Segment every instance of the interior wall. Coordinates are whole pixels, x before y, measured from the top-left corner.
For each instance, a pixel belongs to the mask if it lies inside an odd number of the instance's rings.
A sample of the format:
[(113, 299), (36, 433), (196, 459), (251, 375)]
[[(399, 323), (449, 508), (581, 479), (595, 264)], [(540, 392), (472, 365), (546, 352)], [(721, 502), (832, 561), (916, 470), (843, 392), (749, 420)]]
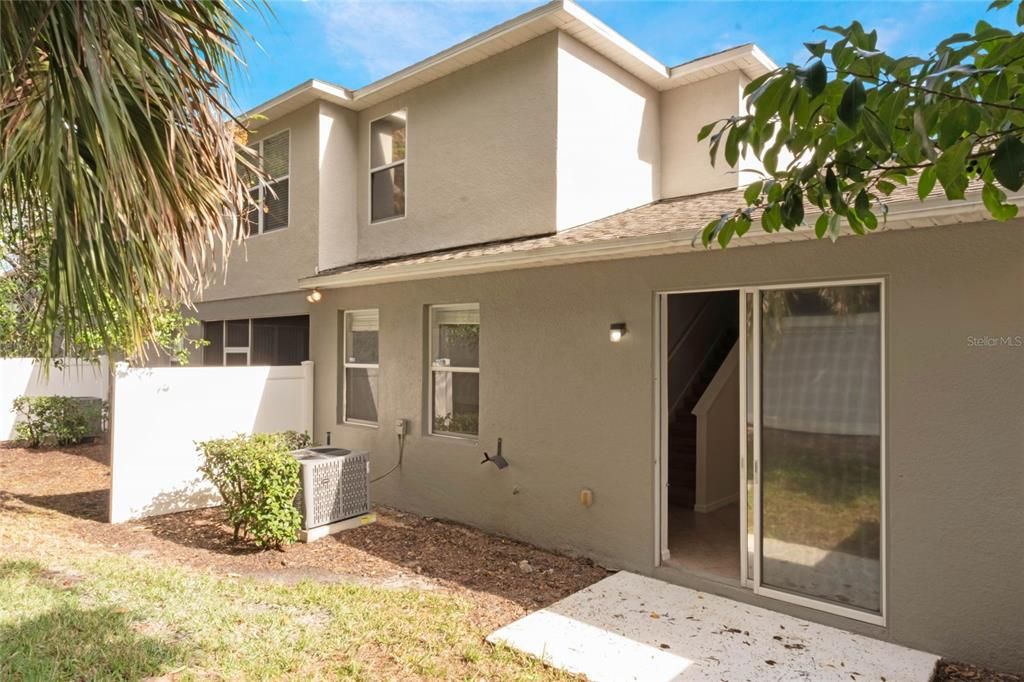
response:
[[(698, 416), (698, 462), (695, 512), (706, 513), (738, 501), (740, 482), (739, 370), (738, 365), (739, 355), (738, 350), (727, 358), (720, 369), (721, 387), (716, 386), (718, 379), (711, 386), (707, 401), (702, 400), (695, 410), (704, 416)], [(712, 390), (716, 391), (713, 398), (709, 395)]]

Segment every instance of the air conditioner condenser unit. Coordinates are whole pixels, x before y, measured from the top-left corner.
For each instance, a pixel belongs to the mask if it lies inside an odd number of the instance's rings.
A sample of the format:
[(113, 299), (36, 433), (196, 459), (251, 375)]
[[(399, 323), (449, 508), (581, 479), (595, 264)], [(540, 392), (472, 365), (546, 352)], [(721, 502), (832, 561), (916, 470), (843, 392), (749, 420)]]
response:
[(302, 530), (309, 530), (370, 513), (369, 488), (369, 453), (365, 450), (351, 450), (333, 447), (314, 447), (296, 450), (291, 453), (300, 463), (300, 490), (296, 500), (302, 519)]

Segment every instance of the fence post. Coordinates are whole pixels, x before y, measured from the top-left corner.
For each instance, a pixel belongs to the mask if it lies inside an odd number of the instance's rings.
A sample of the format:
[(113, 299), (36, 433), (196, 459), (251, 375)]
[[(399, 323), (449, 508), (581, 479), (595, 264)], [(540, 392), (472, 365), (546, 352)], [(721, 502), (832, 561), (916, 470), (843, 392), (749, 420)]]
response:
[(303, 378), (302, 415), (304, 429), (315, 442), (314, 425), (314, 361), (307, 360), (302, 362)]

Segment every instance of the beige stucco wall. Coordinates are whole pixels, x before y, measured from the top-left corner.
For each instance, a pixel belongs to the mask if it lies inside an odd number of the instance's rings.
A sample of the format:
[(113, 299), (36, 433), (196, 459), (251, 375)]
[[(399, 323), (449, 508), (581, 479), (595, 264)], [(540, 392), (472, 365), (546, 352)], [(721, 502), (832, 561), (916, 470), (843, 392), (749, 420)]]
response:
[[(555, 230), (555, 149), (557, 32), (552, 32), (368, 109), (359, 113), (358, 253), (360, 261), (454, 246), (549, 232)], [(368, 225), (368, 138), (370, 121), (403, 108), (408, 111), (406, 217)]]
[[(704, 80), (661, 92), (661, 191), (664, 198), (737, 187), (741, 182), (740, 175), (729, 168), (721, 154), (713, 167), (710, 161), (708, 140), (697, 142), (697, 135), (704, 124), (741, 113), (742, 88), (749, 81), (738, 71), (732, 71)], [(742, 181), (748, 181), (745, 173)], [(719, 152), (724, 151), (724, 142)]]
[[(311, 332), (317, 375), (316, 437), (332, 431), (334, 444), (371, 448), (374, 474), (388, 470), (397, 458), (392, 422), (400, 417), (413, 420), (402, 468), (372, 487), (373, 500), (424, 514), (450, 518), (555, 549), (584, 553), (606, 564), (687, 581), (654, 567), (653, 318), (655, 291), (876, 276), (886, 277), (887, 429), (886, 462), (888, 626), (883, 629), (749, 595), (741, 589), (692, 578), (691, 584), (777, 609), (949, 655), (1004, 667), (1024, 666), (1019, 642), (1024, 640), (1024, 592), (1017, 587), (1024, 556), (1020, 533), (1024, 520), (1024, 348), (970, 346), (969, 337), (1024, 334), (1024, 232), (1019, 225), (987, 224), (886, 233), (828, 243), (808, 242), (507, 272), (331, 291), (312, 309)], [(425, 305), (466, 300), (481, 303), (481, 437), (478, 443), (425, 436)], [(368, 307), (380, 308), (380, 429), (336, 424), (338, 310)], [(492, 451), (501, 436), (510, 467), (503, 471), (479, 464), (483, 450)], [(608, 325), (625, 320), (631, 332), (621, 344), (608, 343)], [(595, 504), (588, 510), (577, 501), (581, 487), (593, 489)]]
[(317, 263), (317, 228), (319, 143), (319, 103), (313, 103), (277, 120), (258, 125), (251, 139), (256, 141), (285, 129), (290, 130), (289, 227), (259, 235), (255, 235), (233, 246), (226, 270), (220, 269), (210, 277), (210, 284), (203, 294), (204, 302), (246, 296), (255, 296), (296, 290), (298, 278), (314, 274)]
[(357, 161), (358, 155), (357, 144), (359, 115), (355, 112), (327, 102), (321, 102), (318, 114), (319, 137), (318, 142), (318, 217), (319, 223), (317, 264), (321, 270), (354, 262), (357, 257), (358, 227), (356, 219), (358, 194)]
[(557, 207), (557, 228), (562, 230), (658, 199), (661, 178), (659, 132), (659, 93), (606, 58), (564, 33), (559, 33), (558, 46)]

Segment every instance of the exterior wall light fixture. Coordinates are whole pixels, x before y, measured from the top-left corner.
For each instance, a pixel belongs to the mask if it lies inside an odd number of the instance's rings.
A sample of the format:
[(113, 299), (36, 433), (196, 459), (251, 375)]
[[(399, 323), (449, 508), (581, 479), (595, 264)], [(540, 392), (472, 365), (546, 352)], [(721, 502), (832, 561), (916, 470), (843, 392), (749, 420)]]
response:
[(627, 333), (627, 325), (623, 322), (610, 324), (610, 341), (617, 344)]
[(306, 300), (310, 303), (315, 303), (319, 302), (322, 298), (322, 293), (317, 289), (313, 289), (311, 293), (307, 295)]

